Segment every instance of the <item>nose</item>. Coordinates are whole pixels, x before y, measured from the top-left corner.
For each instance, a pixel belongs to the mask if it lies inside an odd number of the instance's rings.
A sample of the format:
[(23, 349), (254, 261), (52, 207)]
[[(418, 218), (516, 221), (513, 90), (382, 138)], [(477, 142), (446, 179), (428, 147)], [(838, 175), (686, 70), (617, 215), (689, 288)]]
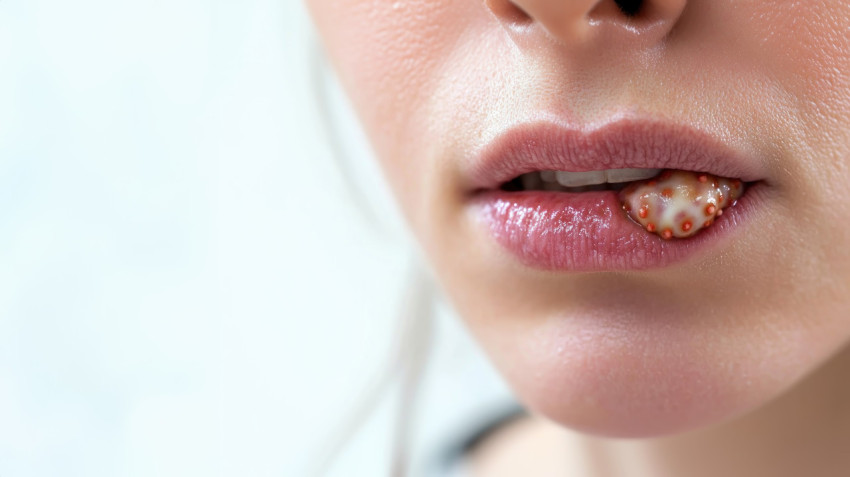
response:
[(596, 42), (615, 39), (631, 45), (644, 45), (657, 44), (663, 40), (677, 22), (688, 0), (484, 0), (488, 7), (502, 21), (515, 26), (527, 26), (540, 27), (550, 37), (560, 43), (573, 46), (591, 42)]

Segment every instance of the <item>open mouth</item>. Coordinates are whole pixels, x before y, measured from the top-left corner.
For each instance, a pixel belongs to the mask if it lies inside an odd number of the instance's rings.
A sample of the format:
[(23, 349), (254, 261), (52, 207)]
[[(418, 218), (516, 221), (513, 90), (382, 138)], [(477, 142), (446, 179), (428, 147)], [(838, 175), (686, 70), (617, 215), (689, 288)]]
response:
[(616, 191), (623, 210), (634, 222), (648, 232), (656, 234), (666, 240), (689, 238), (712, 226), (717, 218), (723, 215), (724, 209), (735, 206), (746, 190), (746, 186), (741, 180), (717, 177), (709, 174), (684, 171), (649, 169), (613, 169), (582, 172), (545, 171), (526, 173), (503, 185), (500, 189), (504, 191), (541, 191), (579, 193), (598, 191)]
[(583, 172), (551, 171), (537, 171), (523, 174), (503, 184), (500, 189), (506, 191), (532, 191), (581, 192), (611, 190), (619, 191), (626, 187), (627, 183), (654, 178), (661, 173), (663, 169), (633, 169), (613, 169)]
[(620, 121), (590, 132), (546, 124), (517, 129), (496, 140), (467, 171), (470, 209), (478, 223), (483, 224), (490, 237), (525, 264), (535, 268), (576, 271), (640, 270), (666, 266), (709, 248), (723, 245), (722, 237), (729, 237), (745, 226), (748, 217), (763, 204), (762, 166), (752, 158), (739, 155), (713, 140), (681, 126), (631, 121)]

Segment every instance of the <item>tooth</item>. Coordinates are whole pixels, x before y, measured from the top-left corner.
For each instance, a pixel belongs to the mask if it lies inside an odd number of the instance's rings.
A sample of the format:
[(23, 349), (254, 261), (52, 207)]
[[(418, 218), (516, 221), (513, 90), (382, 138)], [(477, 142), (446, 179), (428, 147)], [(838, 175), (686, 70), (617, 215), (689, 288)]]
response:
[(607, 179), (607, 183), (618, 183), (649, 179), (658, 175), (661, 171), (661, 169), (611, 169), (606, 171)]
[(563, 186), (562, 186), (556, 181), (548, 182), (550, 181), (543, 181), (542, 186), (542, 190), (547, 191), (562, 191), (564, 190)]
[(723, 209), (735, 205), (735, 201), (743, 194), (745, 186), (739, 179), (723, 178), (707, 174), (683, 171), (666, 171), (656, 179), (641, 181), (628, 185), (619, 193), (623, 208), (634, 221), (647, 231), (658, 235), (665, 239), (690, 237), (713, 224), (716, 218), (723, 214)]
[(606, 182), (605, 171), (572, 172), (564, 172), (560, 171), (556, 172), (557, 182), (566, 187), (577, 187), (581, 186), (602, 184)]
[(555, 171), (542, 171), (541, 170), (540, 175), (543, 181), (548, 182), (556, 182), (556, 175)]
[(527, 173), (520, 177), (522, 185), (524, 190), (539, 190), (543, 187), (543, 182), (539, 173)]

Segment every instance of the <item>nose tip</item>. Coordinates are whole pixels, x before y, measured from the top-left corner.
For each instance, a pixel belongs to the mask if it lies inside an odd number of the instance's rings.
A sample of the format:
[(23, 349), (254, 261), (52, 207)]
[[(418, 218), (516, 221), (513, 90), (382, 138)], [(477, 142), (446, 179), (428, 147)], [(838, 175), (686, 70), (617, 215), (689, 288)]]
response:
[(647, 46), (662, 41), (677, 22), (688, 0), (485, 0), (485, 4), (501, 21), (516, 26), (530, 25), (540, 28), (532, 28), (528, 31), (542, 30), (546, 36), (564, 45), (578, 46), (594, 42), (617, 42)]

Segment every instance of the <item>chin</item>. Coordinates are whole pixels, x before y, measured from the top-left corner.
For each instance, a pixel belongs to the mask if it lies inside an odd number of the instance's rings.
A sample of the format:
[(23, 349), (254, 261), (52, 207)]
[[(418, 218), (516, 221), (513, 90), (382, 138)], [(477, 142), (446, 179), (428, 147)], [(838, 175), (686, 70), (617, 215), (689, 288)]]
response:
[[(654, 438), (684, 433), (717, 424), (735, 417), (758, 405), (759, 400), (752, 396), (741, 396), (729, 389), (737, 384), (709, 379), (706, 370), (686, 370), (687, 366), (671, 365), (669, 369), (596, 369), (592, 366), (582, 369), (565, 369), (571, 365), (567, 364), (539, 374), (536, 383), (519, 378), (515, 385), (516, 391), (530, 410), (563, 426), (584, 434), (610, 438)], [(585, 368), (585, 364), (574, 364), (579, 368)]]
[(824, 358), (807, 352), (806, 339), (792, 339), (778, 335), (768, 338), (759, 327), (730, 327), (728, 323), (696, 315), (622, 314), (598, 307), (592, 311), (524, 319), (528, 327), (513, 327), (512, 334), (498, 329), (500, 320), (492, 319), (494, 325), (479, 336), (490, 356), (518, 397), (530, 411), (580, 433), (608, 438), (654, 438), (689, 432), (727, 422), (754, 410), (783, 393)]

